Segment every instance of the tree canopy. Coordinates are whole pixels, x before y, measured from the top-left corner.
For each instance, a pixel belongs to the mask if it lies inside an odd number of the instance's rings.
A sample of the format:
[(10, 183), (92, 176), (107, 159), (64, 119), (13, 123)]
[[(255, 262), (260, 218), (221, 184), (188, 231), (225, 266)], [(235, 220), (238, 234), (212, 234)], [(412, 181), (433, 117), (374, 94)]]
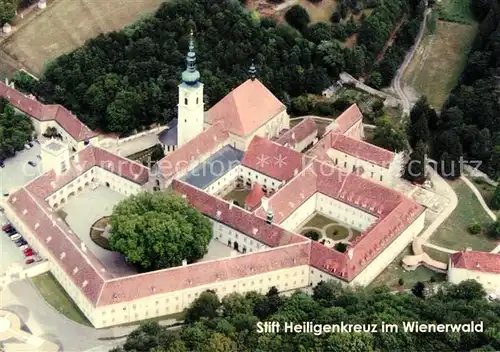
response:
[(112, 249), (123, 254), (129, 262), (134, 264), (142, 271), (156, 270), (181, 265), (183, 260), (192, 263), (206, 254), (208, 245), (212, 237), (212, 223), (196, 209), (192, 207), (181, 197), (176, 194), (168, 192), (143, 192), (122, 201), (116, 206), (111, 217), (111, 233), (109, 242)]
[(6, 99), (2, 98), (0, 100), (0, 160), (3, 160), (14, 155), (16, 152), (24, 149), (24, 145), (33, 138), (34, 128), (31, 119), (25, 115), (20, 113), (16, 113), (16, 112)]
[[(202, 294), (186, 312), (186, 323), (180, 331), (170, 330), (155, 323), (144, 324), (130, 335), (123, 347), (115, 348), (112, 352), (188, 351), (289, 352), (320, 351), (331, 352), (346, 351), (410, 351), (414, 352), (445, 351), (492, 351), (500, 349), (500, 304), (486, 301), (484, 289), (476, 281), (465, 281), (458, 285), (443, 284), (436, 294), (420, 298), (411, 293), (392, 293), (387, 287), (356, 289), (343, 288), (336, 282), (322, 282), (314, 288), (312, 296), (302, 292), (295, 293), (289, 297), (281, 297), (273, 287), (266, 296), (252, 291), (244, 295), (233, 293), (220, 300), (214, 292), (208, 291)], [(326, 333), (315, 335), (309, 332), (295, 333), (280, 331), (273, 333), (259, 333), (257, 323), (266, 321), (297, 323), (310, 322), (314, 324), (378, 324), (384, 323), (397, 324), (400, 328), (398, 332), (390, 333)], [(484, 332), (412, 333), (403, 331), (402, 322), (415, 322), (423, 323), (465, 324), (471, 321), (484, 323)]]
[(19, 0), (0, 0), (0, 26), (3, 26), (4, 24), (9, 22), (13, 20), (16, 14), (17, 7), (19, 6)]
[[(235, 0), (172, 0), (164, 3), (155, 14), (134, 25), (119, 31), (99, 35), (74, 51), (61, 56), (48, 65), (42, 77), (32, 87), (17, 83), (19, 88), (33, 93), (46, 103), (58, 103), (68, 108), (92, 129), (126, 134), (154, 123), (166, 123), (177, 114), (178, 91), (177, 87), (187, 51), (190, 31), (194, 30), (198, 66), (205, 89), (205, 103), (208, 108), (245, 80), (249, 64), (255, 59), (258, 77), (288, 108), (292, 98), (308, 93), (319, 94), (335, 80), (340, 72), (346, 71), (356, 76), (371, 68), (380, 49), (386, 41), (396, 22), (410, 9), (405, 0), (366, 1), (366, 6), (375, 6), (378, 14), (381, 10), (383, 15), (373, 14), (376, 18), (369, 23), (370, 15), (362, 24), (349, 20), (344, 23), (316, 23), (308, 25), (300, 32), (286, 24), (279, 24), (270, 18), (256, 19)], [(342, 47), (337, 40), (344, 40), (359, 29), (361, 44), (353, 48)], [(371, 29), (378, 31), (377, 25), (383, 29), (376, 43), (371, 43)], [(342, 1), (355, 10), (365, 2)], [(390, 81), (389, 73), (380, 68), (383, 81)], [(390, 9), (383, 12), (380, 7)]]

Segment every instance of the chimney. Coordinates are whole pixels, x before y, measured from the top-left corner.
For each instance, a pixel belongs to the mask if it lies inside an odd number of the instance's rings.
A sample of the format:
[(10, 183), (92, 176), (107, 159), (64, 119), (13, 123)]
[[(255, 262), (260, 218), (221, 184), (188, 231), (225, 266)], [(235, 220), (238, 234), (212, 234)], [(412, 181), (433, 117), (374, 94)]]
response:
[(229, 209), (231, 210), (233, 207), (233, 201), (230, 201), (229, 204)]
[(184, 259), (182, 261), (182, 266), (187, 266), (187, 261), (188, 260)]
[(349, 259), (352, 259), (353, 258), (354, 250), (352, 247), (350, 247), (347, 252), (347, 255)]
[(86, 252), (87, 248), (85, 244), (82, 242), (81, 245), (81, 250), (84, 252)]
[(297, 167), (295, 170), (294, 168), (294, 176), (297, 176), (299, 170), (298, 169)]
[(295, 134), (296, 133), (292, 132), (291, 137), (292, 140), (295, 140)]
[(266, 221), (269, 225), (270, 224), (273, 222), (273, 212), (270, 208), (267, 213), (267, 219)]

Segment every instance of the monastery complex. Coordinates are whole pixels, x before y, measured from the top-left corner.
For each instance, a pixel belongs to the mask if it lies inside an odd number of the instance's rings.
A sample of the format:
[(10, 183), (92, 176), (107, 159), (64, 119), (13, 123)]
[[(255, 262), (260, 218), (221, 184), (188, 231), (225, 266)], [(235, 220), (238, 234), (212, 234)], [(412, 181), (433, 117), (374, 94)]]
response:
[[(179, 90), (178, 116), (159, 137), (168, 154), (151, 169), (108, 150), (99, 143), (99, 137), (61, 105), (46, 105), (5, 85), (0, 85), (0, 92), (13, 106), (31, 117), (38, 135), (51, 125), (59, 130), (63, 140), (50, 140), (42, 145), (43, 174), (21, 188), (11, 191), (5, 206), (5, 215), (36, 251), (50, 262), (50, 270), (96, 329), (181, 312), (205, 290), (210, 289), (222, 296), (234, 292), (258, 291), (264, 293), (272, 286), (283, 292), (313, 286), (324, 280), (333, 280), (349, 286), (370, 284), (424, 229), (426, 208), (393, 188), (400, 180), (404, 164), (404, 156), (364, 142), (362, 115), (357, 105), (353, 105), (321, 132), (312, 117), (306, 117), (291, 129), (286, 107), (256, 78), (256, 68), (252, 65), (249, 78), (206, 112), (203, 103), (203, 87), (198, 69), (192, 40)], [(105, 267), (56, 212), (73, 196), (94, 185), (104, 185), (127, 197), (145, 190), (154, 191), (169, 189), (178, 193), (213, 222), (213, 239), (239, 252), (229, 257), (205, 261), (147, 273), (121, 276)], [(451, 257), (449, 279), (454, 282), (482, 275), (487, 282), (500, 282), (500, 256), (475, 252), (460, 252)], [(345, 253), (336, 250), (333, 243), (313, 241), (301, 235), (301, 224), (318, 214), (330, 218), (360, 234), (348, 243)], [(250, 190), (242, 203), (233, 202), (224, 198), (236, 188)]]

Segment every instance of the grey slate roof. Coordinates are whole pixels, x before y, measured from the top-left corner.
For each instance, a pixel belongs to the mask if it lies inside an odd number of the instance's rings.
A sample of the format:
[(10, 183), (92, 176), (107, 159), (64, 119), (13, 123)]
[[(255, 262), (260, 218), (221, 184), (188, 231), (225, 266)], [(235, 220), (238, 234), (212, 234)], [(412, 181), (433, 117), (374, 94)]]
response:
[(203, 163), (198, 166), (182, 178), (182, 180), (198, 188), (203, 189), (210, 185), (233, 168), (240, 164), (245, 153), (229, 145), (226, 145)]
[(178, 121), (176, 117), (168, 124), (169, 128), (160, 133), (158, 137), (159, 141), (164, 145), (171, 146), (177, 146), (177, 125)]

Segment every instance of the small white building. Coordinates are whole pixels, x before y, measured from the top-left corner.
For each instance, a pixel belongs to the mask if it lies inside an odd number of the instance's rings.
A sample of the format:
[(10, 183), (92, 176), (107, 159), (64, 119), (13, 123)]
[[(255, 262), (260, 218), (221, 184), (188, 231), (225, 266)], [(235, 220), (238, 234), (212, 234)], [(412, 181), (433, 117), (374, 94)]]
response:
[(2, 29), (3, 33), (5, 33), (6, 34), (11, 32), (12, 28), (10, 24), (9, 23), (5, 23)]
[(452, 283), (457, 284), (463, 281), (471, 279), (475, 280), (481, 284), (488, 293), (493, 293), (500, 290), (500, 254), (467, 250), (451, 254), (448, 270), (448, 280)]

